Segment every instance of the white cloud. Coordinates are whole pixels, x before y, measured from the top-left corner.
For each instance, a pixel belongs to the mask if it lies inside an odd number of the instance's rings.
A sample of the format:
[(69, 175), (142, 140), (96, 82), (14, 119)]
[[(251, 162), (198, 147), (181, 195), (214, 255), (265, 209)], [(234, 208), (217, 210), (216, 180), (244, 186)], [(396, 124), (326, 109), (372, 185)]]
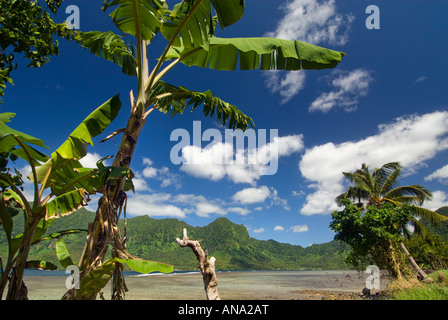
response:
[[(97, 153), (87, 153), (86, 156), (85, 156), (78, 161), (84, 166), (82, 167), (91, 168), (97, 168), (97, 164), (96, 166), (97, 161), (98, 161), (104, 157), (101, 156)], [(103, 164), (107, 166), (107, 161), (104, 161)]]
[(161, 181), (160, 187), (166, 187), (172, 185), (179, 189), (181, 185), (181, 179), (180, 175), (170, 172), (169, 168), (165, 167), (159, 168), (152, 167), (153, 162), (150, 158), (144, 157), (142, 162), (145, 167), (142, 172), (135, 172), (135, 176), (137, 177), (133, 179), (135, 185), (136, 178), (139, 179), (141, 180), (136, 182), (143, 188), (139, 191), (147, 191), (151, 190), (147, 187), (147, 183), (143, 178), (151, 179), (155, 179)]
[[(353, 15), (349, 14), (338, 14), (336, 8), (336, 1), (332, 0), (325, 1), (309, 0), (292, 0), (279, 7), (285, 14), (278, 24), (275, 31), (266, 33), (266, 37), (273, 37), (288, 40), (299, 40), (314, 44), (320, 44), (327, 43), (333, 45), (342, 45), (347, 44), (350, 27), (354, 19)], [(301, 71), (295, 72), (265, 72), (266, 78), (265, 85), (274, 93), (279, 93), (282, 98), (281, 103), (286, 103), (296, 95), (303, 89), (305, 82), (305, 73)]]
[(308, 229), (308, 225), (295, 225), (297, 226), (293, 226), (289, 229), (293, 232), (296, 233), (308, 232), (309, 228)]
[(442, 207), (447, 206), (448, 206), (448, 195), (443, 191), (437, 190), (439, 191), (434, 191), (432, 194), (432, 200), (430, 201), (425, 202), (423, 205), (424, 208), (434, 211)]
[(142, 172), (143, 176), (146, 178), (155, 178), (157, 175), (157, 169), (156, 169), (152, 167), (146, 167)]
[(133, 185), (136, 192), (139, 191), (151, 191), (145, 179), (144, 180), (138, 172), (136, 172), (134, 177), (132, 180)]
[(146, 157), (143, 157), (142, 162), (144, 165), (150, 166), (154, 163), (153, 162), (150, 158)]
[(334, 198), (344, 191), (344, 178), (342, 172), (352, 172), (360, 168), (363, 162), (374, 168), (379, 167), (388, 162), (399, 161), (407, 172), (415, 172), (427, 160), (431, 159), (440, 151), (448, 149), (448, 112), (434, 112), (418, 116), (401, 117), (388, 124), (380, 125), (378, 134), (366, 138), (355, 142), (346, 142), (339, 144), (329, 143), (317, 146), (307, 150), (300, 161), (299, 166), (302, 175), (311, 182), (309, 187), (314, 191), (306, 197), (306, 202), (300, 212), (305, 215), (320, 214), (327, 214), (337, 209)]
[(306, 74), (301, 70), (297, 71), (293, 71), (285, 72), (276, 70), (272, 70), (265, 73), (265, 85), (269, 88), (272, 93), (278, 93), (282, 97), (281, 104), (285, 104), (289, 101), (301, 91), (304, 87), (306, 78)]
[(260, 140), (258, 148), (244, 149), (244, 152), (234, 152), (232, 143), (218, 142), (204, 148), (200, 148), (196, 146), (185, 146), (182, 150), (183, 165), (180, 170), (195, 177), (208, 179), (213, 181), (217, 181), (226, 177), (235, 183), (243, 183), (254, 184), (264, 174), (272, 174), (276, 172), (279, 158), (289, 156), (304, 149), (303, 135), (290, 135), (282, 137), (274, 137), (268, 142), (260, 146)]
[(286, 16), (279, 22), (275, 31), (267, 33), (267, 36), (272, 37), (289, 40), (299, 40), (314, 44), (327, 43), (334, 45), (343, 45), (347, 43), (350, 26), (354, 19), (353, 14), (344, 15), (337, 13), (335, 0), (322, 1), (312, 0), (292, 0), (281, 7)]
[(262, 226), (261, 228), (255, 229), (252, 231), (255, 233), (261, 233), (265, 232), (265, 230)]
[(186, 216), (182, 209), (176, 206), (165, 203), (171, 198), (171, 194), (156, 193), (152, 194), (141, 194), (130, 196), (128, 197), (128, 201), (127, 210), (128, 214), (135, 216), (147, 215), (151, 217), (164, 217), (185, 218)]
[(226, 215), (226, 211), (218, 205), (215, 204), (210, 202), (204, 201), (203, 202), (197, 203), (196, 206), (196, 214), (200, 217), (209, 217), (209, 215), (213, 213), (222, 215)]
[(277, 190), (271, 187), (271, 193), (270, 197), (272, 201), (271, 202), (271, 206), (275, 204), (276, 205), (278, 205), (282, 207), (286, 210), (289, 211), (290, 209), (287, 203), (287, 200), (279, 197), (278, 194)]
[(341, 74), (336, 78), (332, 80), (331, 84), (334, 90), (326, 93), (323, 93), (310, 104), (309, 111), (318, 111), (327, 112), (334, 108), (339, 107), (343, 108), (346, 111), (352, 111), (356, 109), (359, 102), (359, 98), (367, 95), (370, 85), (373, 80), (368, 71), (363, 69), (357, 69), (349, 73)]
[(279, 225), (278, 225), (276, 226), (275, 226), (273, 230), (276, 231), (284, 231), (284, 227)]
[(445, 165), (445, 166), (437, 170), (431, 174), (424, 178), (426, 179), (423, 180), (427, 181), (431, 181), (437, 179), (439, 182), (444, 183), (448, 183), (448, 165)]
[(418, 84), (418, 83), (426, 81), (427, 78), (425, 76), (421, 76), (414, 81), (414, 85)]
[[(267, 202), (268, 198), (271, 202), (267, 203), (267, 207), (271, 207), (273, 205), (277, 205), (282, 207), (286, 210), (290, 210), (286, 199), (282, 199), (278, 194), (277, 190), (272, 187), (262, 186), (258, 188), (254, 187), (244, 189), (234, 194), (232, 198), (235, 201), (240, 203), (244, 205)], [(258, 211), (262, 209), (261, 207), (258, 207), (253, 210)]]
[(267, 186), (263, 186), (259, 188), (247, 188), (237, 192), (232, 198), (236, 201), (240, 202), (242, 204), (250, 204), (263, 202), (269, 197), (271, 193), (269, 188)]
[(231, 212), (236, 213), (240, 215), (245, 216), (252, 212), (248, 209), (247, 208), (235, 207), (229, 207), (231, 208), (227, 208), (227, 212)]

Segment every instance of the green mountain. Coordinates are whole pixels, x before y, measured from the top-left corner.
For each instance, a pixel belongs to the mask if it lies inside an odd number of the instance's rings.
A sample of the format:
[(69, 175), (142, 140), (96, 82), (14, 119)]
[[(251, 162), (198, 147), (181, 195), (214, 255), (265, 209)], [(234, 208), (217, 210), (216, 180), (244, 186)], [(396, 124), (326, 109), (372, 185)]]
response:
[[(424, 219), (422, 219), (422, 223), (427, 229), (430, 233), (431, 234), (435, 235), (439, 235), (441, 237), (443, 241), (448, 242), (448, 220), (446, 221), (442, 221), (438, 226), (434, 226)], [(435, 211), (440, 214), (448, 217), (448, 207), (444, 206)]]
[[(337, 240), (322, 244), (316, 244), (306, 248), (300, 246), (282, 243), (273, 240), (263, 241), (251, 238), (246, 228), (242, 225), (235, 224), (225, 218), (219, 218), (208, 225), (203, 227), (194, 227), (176, 219), (154, 219), (147, 216), (139, 216), (127, 220), (127, 246), (130, 253), (140, 258), (168, 263), (174, 265), (177, 270), (192, 270), (197, 269), (197, 260), (190, 248), (180, 248), (175, 241), (177, 237), (182, 238), (182, 229), (186, 228), (190, 239), (202, 240), (203, 249), (208, 249), (210, 255), (217, 259), (216, 265), (217, 269), (225, 270), (282, 269), (347, 269), (344, 259), (350, 248)], [(88, 211), (83, 208), (76, 213), (55, 220), (49, 229), (48, 233), (75, 228), (82, 229), (87, 229), (88, 223), (93, 221), (94, 213)], [(57, 263), (54, 240), (42, 242), (32, 247), (29, 260), (39, 259)], [(78, 261), (84, 245), (86, 233), (63, 236), (64, 240), (74, 261)], [(0, 254), (5, 258), (7, 246), (3, 232), (0, 236)], [(16, 226), (22, 224), (21, 215), (14, 217)], [(124, 221), (120, 220), (120, 229), (124, 230)]]

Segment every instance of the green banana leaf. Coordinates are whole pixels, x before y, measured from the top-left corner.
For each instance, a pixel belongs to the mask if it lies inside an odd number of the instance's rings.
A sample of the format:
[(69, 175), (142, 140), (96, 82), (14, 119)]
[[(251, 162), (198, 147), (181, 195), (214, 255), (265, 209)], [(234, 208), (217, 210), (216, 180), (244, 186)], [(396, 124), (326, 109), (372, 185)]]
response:
[(82, 45), (82, 47), (89, 49), (91, 53), (97, 56), (113, 62), (122, 67), (122, 72), (131, 76), (137, 76), (136, 67), (137, 69), (137, 62), (130, 47), (126, 44), (121, 36), (117, 35), (110, 31), (104, 32), (97, 31), (85, 32), (81, 32), (77, 31), (75, 40)]
[(74, 158), (79, 160), (87, 154), (86, 145), (87, 144), (93, 145), (92, 138), (97, 136), (102, 133), (107, 126), (116, 118), (121, 107), (121, 102), (118, 95), (116, 95), (95, 110), (85, 119), (81, 123), (69, 136), (69, 137), (52, 155), (52, 160), (55, 161), (55, 154), (56, 154), (65, 159), (72, 159)]
[(65, 243), (63, 239), (62, 238), (57, 240), (56, 245), (56, 251), (57, 259), (64, 269), (71, 265), (76, 265), (73, 261), (69, 253)]
[(30, 146), (29, 144), (45, 148), (48, 148), (41, 139), (36, 138), (32, 136), (13, 129), (6, 125), (6, 123), (10, 122), (11, 118), (15, 117), (17, 115), (14, 113), (0, 113), (0, 152), (10, 152), (14, 154), (27, 161), (30, 165), (34, 165), (36, 160), (39, 161), (45, 161), (49, 158), (44, 154)]
[(115, 269), (115, 263), (118, 262), (127, 264), (132, 270), (142, 273), (149, 273), (154, 271), (158, 271), (164, 273), (169, 273), (175, 270), (173, 266), (162, 263), (137, 259), (127, 259), (114, 258), (106, 261), (100, 266), (86, 274), (82, 279), (80, 284), (80, 288), (77, 292), (76, 299), (80, 299), (84, 295), (95, 293), (100, 291), (109, 281)]
[(46, 212), (46, 220), (56, 218), (60, 215), (64, 216), (72, 213), (86, 205), (85, 197), (87, 192), (83, 189), (76, 189), (71, 191), (70, 191), (63, 194), (54, 198), (50, 201), (44, 205)]
[(216, 10), (220, 25), (222, 29), (233, 24), (242, 18), (244, 14), (245, 7), (244, 0), (211, 0), (214, 8)]
[(251, 70), (255, 69), (266, 70), (270, 70), (274, 69), (281, 70), (320, 69), (333, 68), (339, 63), (346, 54), (342, 52), (332, 50), (310, 44), (296, 40), (292, 41), (272, 38), (228, 38), (210, 37), (210, 50), (206, 50), (200, 47), (192, 49), (184, 46), (180, 47), (172, 47), (167, 54), (167, 59), (178, 59), (187, 66), (197, 66), (203, 68), (210, 68), (220, 70), (236, 70), (239, 63), (240, 70)]
[[(121, 31), (135, 36), (139, 33), (143, 40), (152, 41), (153, 37), (162, 29), (166, 29), (162, 32), (170, 42), (173, 36), (173, 32), (177, 30), (185, 37), (184, 41), (191, 37), (195, 43), (198, 39), (207, 40), (208, 35), (212, 33), (214, 28), (213, 23), (211, 23), (213, 14), (212, 5), (216, 13), (222, 29), (240, 20), (244, 13), (244, 0), (188, 0), (182, 1), (173, 6), (173, 10), (169, 10), (166, 2), (162, 0), (106, 0), (103, 9), (105, 10), (116, 6), (115, 10), (110, 14), (115, 24)], [(188, 15), (192, 19), (182, 22), (183, 18)], [(182, 31), (178, 30), (182, 26)]]
[(115, 269), (115, 263), (111, 260), (107, 260), (100, 266), (91, 271), (82, 277), (79, 290), (77, 290), (76, 295), (76, 299), (80, 299), (84, 295), (86, 295), (98, 292), (106, 285), (112, 276)]
[(191, 4), (186, 1), (176, 4), (161, 28), (162, 35), (175, 46), (179, 46), (183, 45), (190, 48), (201, 46), (208, 49), (210, 35), (214, 34), (214, 24), (212, 14), (211, 2), (207, 0), (208, 1), (199, 1)]
[[(42, 218), (39, 222), (34, 233), (32, 240), (32, 244), (39, 242), (39, 240), (45, 233), (54, 220), (55, 219), (48, 219)], [(15, 236), (11, 238), (10, 255), (13, 257), (19, 248), (23, 237), (23, 233), (22, 233)]]
[(158, 110), (164, 113), (171, 112), (171, 116), (183, 113), (187, 106), (192, 106), (192, 111), (201, 104), (204, 105), (203, 109), (204, 115), (212, 117), (216, 112), (217, 120), (224, 126), (228, 123), (229, 129), (238, 129), (245, 130), (249, 127), (255, 127), (253, 120), (242, 112), (235, 106), (228, 103), (214, 96), (212, 92), (208, 90), (204, 92), (191, 91), (183, 87), (177, 87), (169, 84), (163, 81), (159, 81), (157, 85), (153, 90), (149, 96), (150, 102), (157, 106)]
[(170, 273), (174, 271), (174, 266), (163, 263), (145, 260), (137, 259), (131, 259), (125, 260), (127, 259), (114, 258), (114, 260), (118, 261), (118, 262), (127, 264), (129, 268), (137, 272), (145, 274), (150, 273), (156, 271), (164, 273)]
[[(105, 129), (116, 117), (121, 107), (121, 102), (118, 95), (116, 95), (95, 110), (72, 132), (67, 140), (56, 150), (52, 154), (50, 159), (36, 168), (37, 177), (38, 183), (43, 184), (45, 189), (51, 187), (54, 195), (61, 195), (65, 192), (74, 190), (77, 188), (83, 188), (87, 193), (95, 193), (95, 188), (99, 183), (92, 171), (94, 169), (84, 170), (79, 160), (87, 154), (87, 144), (93, 145), (92, 138), (102, 133)], [(32, 174), (28, 177), (33, 181)]]
[(161, 20), (165, 12), (163, 5), (164, 1), (154, 0), (116, 0), (112, 1), (107, 1), (103, 7), (104, 11), (105, 10), (111, 7), (117, 6), (114, 11), (110, 14), (115, 24), (122, 32), (130, 34), (134, 36), (140, 34), (143, 40), (147, 40), (151, 41), (159, 30), (162, 24)]

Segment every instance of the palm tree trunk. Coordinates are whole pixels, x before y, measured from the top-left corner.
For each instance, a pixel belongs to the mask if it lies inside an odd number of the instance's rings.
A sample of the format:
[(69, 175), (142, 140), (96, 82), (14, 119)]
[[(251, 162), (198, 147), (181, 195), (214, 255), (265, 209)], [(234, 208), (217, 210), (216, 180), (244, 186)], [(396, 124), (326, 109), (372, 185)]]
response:
[(407, 249), (403, 242), (400, 242), (400, 246), (408, 258), (411, 264), (415, 269), (423, 280), (427, 278), (427, 275), (420, 267), (415, 261)]
[(393, 267), (395, 271), (397, 278), (400, 279), (402, 278), (401, 269), (400, 271), (400, 266), (396, 258), (395, 252), (392, 243), (389, 244), (389, 249), (391, 256)]

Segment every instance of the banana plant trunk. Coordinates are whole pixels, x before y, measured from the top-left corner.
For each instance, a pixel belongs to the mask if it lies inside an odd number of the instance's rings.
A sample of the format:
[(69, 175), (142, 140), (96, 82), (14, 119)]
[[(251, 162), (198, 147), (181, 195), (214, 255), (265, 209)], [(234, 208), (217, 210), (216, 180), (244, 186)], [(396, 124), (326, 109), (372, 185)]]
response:
[(8, 292), (6, 298), (8, 300), (27, 300), (27, 290), (25, 285), (23, 281), (23, 277), (25, 268), (33, 238), (35, 231), (39, 222), (44, 216), (40, 214), (28, 216), (25, 227), (20, 247), (18, 251), (17, 258), (15, 265), (12, 269), (11, 280), (10, 278)]
[[(118, 228), (118, 211), (127, 197), (123, 189), (126, 177), (118, 179), (109, 179), (105, 185), (104, 194), (99, 200), (95, 218), (93, 222), (89, 224), (87, 240), (79, 263), (80, 269), (80, 279), (91, 271), (99, 267), (104, 260), (109, 248), (110, 243), (113, 247), (113, 254), (115, 257), (126, 258), (130, 257), (126, 250)], [(120, 146), (113, 162), (112, 166), (116, 167), (129, 168), (131, 162), (141, 129), (145, 121), (142, 114), (137, 114), (136, 109), (132, 104), (132, 110)], [(75, 299), (77, 290), (71, 289), (64, 295), (63, 299)], [(82, 295), (81, 300), (93, 300), (97, 298), (97, 293)], [(121, 277), (121, 272), (114, 272), (114, 277)], [(124, 284), (124, 279), (118, 279), (114, 282)], [(111, 295), (116, 298), (122, 295), (115, 292)], [(121, 292), (121, 288), (114, 287), (114, 291)], [(116, 268), (120, 268), (118, 262)]]

